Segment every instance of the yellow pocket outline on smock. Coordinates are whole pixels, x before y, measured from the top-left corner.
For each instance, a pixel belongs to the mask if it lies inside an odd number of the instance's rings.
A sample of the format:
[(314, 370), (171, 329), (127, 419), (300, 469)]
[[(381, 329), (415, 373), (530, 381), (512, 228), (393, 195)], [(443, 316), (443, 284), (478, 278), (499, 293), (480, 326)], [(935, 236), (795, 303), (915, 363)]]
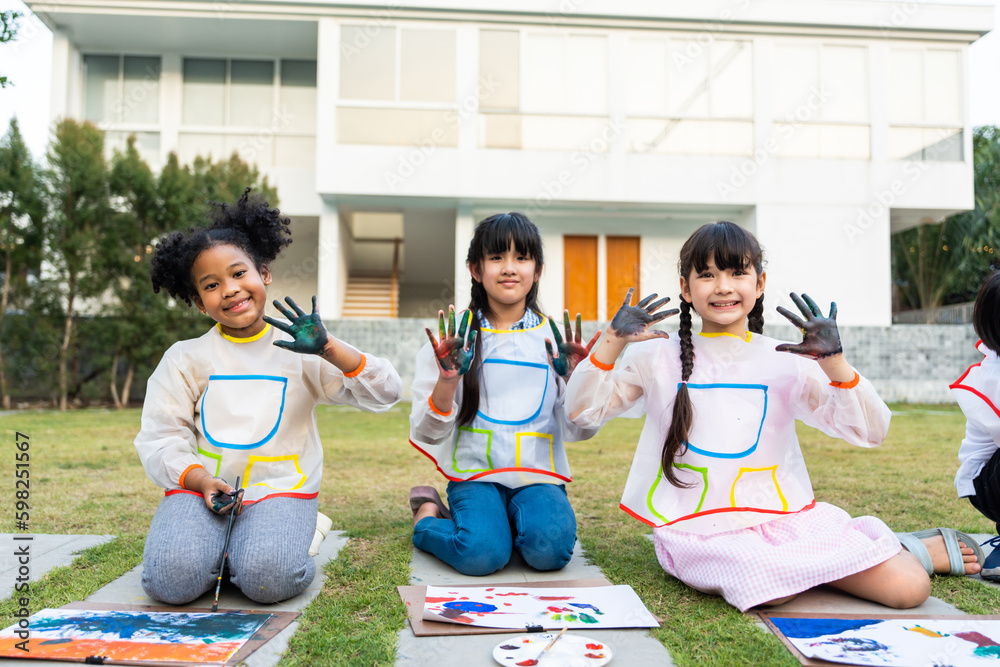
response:
[(522, 467), (521, 462), (521, 440), (522, 436), (527, 436), (540, 438), (548, 440), (548, 448), (550, 467), (550, 471), (555, 472), (553, 449), (553, 436), (549, 434), (534, 432), (515, 432), (516, 441), (515, 466), (519, 468)]
[(735, 494), (737, 484), (745, 472), (761, 472), (770, 471), (774, 486), (782, 505), (781, 511), (788, 511), (788, 503), (781, 490), (776, 477), (777, 464), (773, 465), (775, 466), (756, 468), (741, 467), (735, 479), (731, 488), (731, 507), (736, 507)]
[[(299, 455), (293, 453), (292, 455), (274, 456), (261, 456), (251, 455), (246, 466), (244, 476), (244, 483), (245, 487), (261, 485), (274, 490), (285, 491), (292, 491), (301, 488), (304, 484), (307, 478), (299, 465)], [(274, 487), (264, 482), (249, 483), (252, 467), (257, 461), (263, 462), (292, 461), (296, 470), (301, 476), (301, 480), (295, 485), (289, 488), (284, 488)]]

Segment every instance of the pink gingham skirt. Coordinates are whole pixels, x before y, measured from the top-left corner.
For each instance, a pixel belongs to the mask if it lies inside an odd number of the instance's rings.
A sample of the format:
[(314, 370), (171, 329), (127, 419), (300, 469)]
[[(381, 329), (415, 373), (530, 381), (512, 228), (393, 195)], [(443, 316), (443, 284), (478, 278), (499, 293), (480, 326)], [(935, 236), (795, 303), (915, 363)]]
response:
[(666, 526), (654, 528), (654, 544), (658, 560), (666, 571), (690, 586), (706, 593), (722, 596), (726, 601), (741, 611), (772, 600), (792, 595), (870, 568), (901, 552), (900, 542), (886, 524), (871, 515), (854, 518), (841, 509), (829, 504), (817, 502), (814, 508), (775, 519), (749, 528), (711, 535), (701, 535), (684, 532)]

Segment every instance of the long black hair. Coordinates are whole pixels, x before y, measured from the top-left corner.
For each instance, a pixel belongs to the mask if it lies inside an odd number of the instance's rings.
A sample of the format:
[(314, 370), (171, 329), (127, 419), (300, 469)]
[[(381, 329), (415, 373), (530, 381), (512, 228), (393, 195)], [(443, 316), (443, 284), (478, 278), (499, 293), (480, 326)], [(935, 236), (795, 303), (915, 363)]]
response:
[(252, 259), (258, 271), (274, 260), (283, 249), (292, 242), (288, 218), (282, 217), (278, 209), (272, 209), (260, 194), (252, 194), (249, 186), (235, 204), (214, 203), (211, 213), (212, 223), (206, 227), (191, 228), (185, 232), (175, 232), (165, 237), (157, 244), (151, 263), (151, 279), (154, 291), (166, 290), (169, 295), (190, 305), (197, 292), (191, 276), (191, 269), (199, 254), (205, 249), (218, 245), (232, 245), (239, 248)]
[[(678, 266), (680, 276), (689, 283), (693, 273), (700, 273), (708, 268), (708, 263), (712, 258), (718, 270), (754, 268), (759, 276), (763, 273), (763, 252), (757, 239), (748, 231), (732, 222), (720, 221), (704, 225), (694, 232), (681, 248)], [(661, 466), (664, 477), (675, 487), (686, 486), (675, 475), (673, 463), (676, 457), (684, 453), (690, 428), (693, 421), (693, 410), (687, 384), (692, 373), (695, 355), (692, 339), (691, 304), (685, 300), (682, 295), (680, 301), (680, 325), (679, 332), (682, 381), (675, 400), (672, 418), (661, 453)], [(759, 334), (763, 332), (763, 293), (748, 315), (748, 327), (750, 331)]]
[[(518, 254), (534, 259), (536, 276), (543, 266), (543, 255), (541, 235), (535, 224), (523, 213), (511, 212), (490, 216), (477, 223), (466, 259), (467, 265), (477, 267), (481, 275), (484, 260), (487, 255), (505, 253), (512, 245)], [(496, 317), (490, 308), (487, 292), (483, 284), (472, 275), (471, 280), (471, 296), (468, 308), (472, 314), (472, 327), (477, 333), (475, 344), (475, 355), (469, 370), (463, 375), (462, 390), (462, 404), (456, 420), (459, 425), (471, 424), (479, 409), (480, 397), (479, 373), (482, 365), (482, 347), (481, 324), (477, 313), (482, 312), (490, 322), (496, 322)], [(538, 285), (536, 280), (526, 295), (526, 308), (540, 314), (537, 297)]]

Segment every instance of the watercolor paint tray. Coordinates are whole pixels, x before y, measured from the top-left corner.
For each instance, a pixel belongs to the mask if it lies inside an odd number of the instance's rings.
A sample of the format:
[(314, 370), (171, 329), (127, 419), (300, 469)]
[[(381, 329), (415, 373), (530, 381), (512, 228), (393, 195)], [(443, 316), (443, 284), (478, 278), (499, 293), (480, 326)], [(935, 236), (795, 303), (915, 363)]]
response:
[[(513, 630), (509, 628), (492, 628), (480, 626), (470, 626), (425, 620), (422, 616), (427, 586), (398, 586), (397, 589), (403, 601), (411, 628), (415, 636), (434, 636), (492, 634), (510, 634)], [(469, 584), (448, 585), (449, 587), (466, 588), (481, 588), (485, 586), (498, 586), (530, 589), (541, 588), (582, 588), (604, 586), (613, 586), (610, 582), (603, 578), (568, 580), (494, 583), (488, 582)], [(656, 620), (662, 623), (662, 618)]]
[[(182, 664), (202, 664), (222, 666), (238, 665), (282, 631), (299, 616), (300, 612), (260, 610), (221, 609), (216, 613), (237, 612), (242, 614), (267, 616), (263, 623), (242, 645), (238, 650), (227, 658), (205, 662), (193, 661), (183, 662), (159, 660), (152, 658), (120, 659), (113, 660), (105, 658), (101, 664), (143, 665), (151, 667), (176, 667)], [(181, 607), (89, 602), (70, 602), (55, 611), (87, 611), (99, 614), (103, 612), (164, 612), (176, 614), (212, 614), (208, 608), (198, 607)], [(67, 656), (57, 657), (45, 657), (38, 655), (22, 654), (13, 656), (22, 659), (38, 659), (42, 665), (51, 660), (78, 662), (85, 661)]]
[[(924, 648), (925, 664), (934, 664), (932, 657), (937, 652), (947, 656), (947, 665), (981, 664), (981, 659), (976, 653), (977, 647), (1000, 655), (1000, 615), (960, 615), (795, 612), (759, 611), (758, 616), (798, 660), (801, 665), (813, 667), (829, 667), (836, 664), (881, 665), (908, 664), (903, 653), (912, 649), (920, 642), (941, 642), (939, 648)], [(816, 646), (832, 635), (843, 641), (854, 641), (852, 648), (841, 653), (861, 656), (856, 658), (842, 656), (836, 660), (831, 660), (809, 657), (796, 647), (781, 629), (789, 626), (789, 621), (795, 621), (799, 630), (795, 639), (816, 640)], [(856, 625), (851, 623), (865, 620), (895, 625), (906, 624), (906, 631), (913, 631), (900, 652), (893, 656), (899, 633), (895, 628), (885, 632), (875, 629), (875, 624)], [(863, 629), (869, 640), (881, 644), (877, 650), (865, 651), (854, 635)], [(962, 648), (956, 648), (955, 641), (946, 646), (945, 639), (952, 639), (950, 632), (938, 631), (957, 627), (963, 631), (955, 633)], [(815, 631), (809, 631), (810, 623), (815, 625)]]

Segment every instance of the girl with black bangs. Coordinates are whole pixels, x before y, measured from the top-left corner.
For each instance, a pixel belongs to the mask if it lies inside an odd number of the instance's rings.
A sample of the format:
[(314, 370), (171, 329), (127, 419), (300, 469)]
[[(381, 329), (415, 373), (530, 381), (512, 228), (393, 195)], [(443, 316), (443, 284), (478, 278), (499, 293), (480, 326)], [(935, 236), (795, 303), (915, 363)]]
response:
[[(821, 583), (892, 607), (909, 608), (921, 604), (929, 596), (931, 572), (971, 574), (980, 570), (967, 537), (963, 549), (951, 530), (951, 549), (943, 532), (896, 536), (881, 520), (867, 515), (855, 519), (835, 506), (816, 501), (795, 432), (795, 419), (861, 447), (879, 446), (886, 434), (891, 414), (872, 386), (843, 359), (834, 303), (826, 317), (808, 296), (790, 295), (803, 316), (777, 309), (805, 335), (802, 344), (784, 343), (762, 336), (765, 276), (761, 246), (749, 231), (726, 221), (703, 225), (686, 241), (680, 253), (681, 318), (677, 341), (649, 326), (678, 311), (655, 312), (668, 300), (654, 301), (655, 293), (630, 307), (631, 289), (596, 351), (579, 365), (567, 389), (566, 409), (578, 426), (595, 429), (631, 408), (645, 409), (647, 416), (620, 507), (652, 527), (657, 558), (667, 572), (696, 589), (721, 596), (742, 611), (760, 604), (780, 604)], [(701, 333), (692, 335), (692, 309), (701, 317)], [(627, 342), (653, 341), (627, 347)]]
[(536, 226), (521, 213), (492, 215), (478, 223), (466, 258), (472, 281), (470, 306), (456, 318), (454, 307), (449, 308), (447, 328), (443, 311), (439, 313), (439, 339), (428, 329), (429, 342), (419, 353), (413, 385), (410, 443), (434, 461), (448, 481), (449, 509), (432, 486), (412, 488), (409, 502), (414, 515), (413, 544), (468, 575), (487, 575), (505, 566), (515, 548), (529, 566), (539, 570), (559, 570), (570, 561), (576, 538), (576, 520), (564, 486), (571, 478), (563, 440), (587, 440), (597, 429), (580, 429), (567, 420), (562, 407), (565, 382), (599, 337), (600, 331), (584, 347), (578, 314), (575, 333), (565, 312), (565, 341), (554, 322), (542, 315), (536, 298), (543, 262), (541, 237)]

